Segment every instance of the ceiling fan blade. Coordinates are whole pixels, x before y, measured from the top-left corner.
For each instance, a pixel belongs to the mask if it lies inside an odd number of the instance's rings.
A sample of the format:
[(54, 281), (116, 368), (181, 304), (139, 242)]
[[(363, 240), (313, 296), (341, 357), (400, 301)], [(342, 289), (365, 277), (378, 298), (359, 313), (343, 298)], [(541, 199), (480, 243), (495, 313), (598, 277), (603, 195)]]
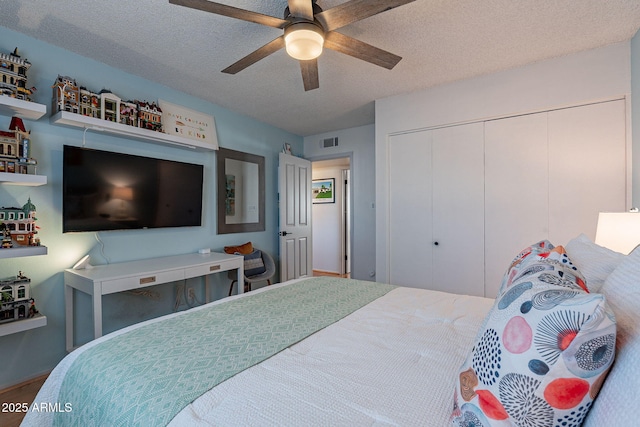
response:
[(313, 14), (313, 9), (312, 0), (288, 0), (289, 11), (294, 17), (301, 18), (311, 21), (315, 20), (314, 19)]
[(324, 47), (337, 51), (379, 66), (390, 70), (402, 59), (401, 57), (340, 33), (336, 32), (328, 32), (325, 37)]
[(277, 38), (251, 53), (228, 67), (221, 71), (224, 73), (231, 74), (235, 74), (273, 53), (279, 50), (285, 46), (284, 35)]
[(326, 32), (336, 30), (349, 24), (412, 2), (416, 0), (351, 0), (332, 8), (316, 14), (315, 17), (322, 25)]
[(169, 3), (221, 15), (263, 25), (282, 29), (290, 22), (282, 19), (226, 5), (205, 0), (169, 0)]
[(317, 59), (313, 59), (311, 60), (299, 60), (300, 64), (303, 82), (305, 91), (308, 91), (319, 88), (318, 68)]

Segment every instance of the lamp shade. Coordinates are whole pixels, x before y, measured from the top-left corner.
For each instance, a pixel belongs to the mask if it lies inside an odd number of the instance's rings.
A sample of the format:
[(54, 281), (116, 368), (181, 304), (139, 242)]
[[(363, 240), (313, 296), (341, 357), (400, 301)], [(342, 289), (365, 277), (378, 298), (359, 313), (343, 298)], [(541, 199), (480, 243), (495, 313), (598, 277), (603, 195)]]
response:
[(312, 23), (296, 23), (289, 26), (285, 29), (285, 44), (287, 53), (292, 57), (299, 60), (309, 60), (317, 58), (322, 52), (324, 41), (323, 31), (316, 25)]
[(634, 212), (601, 212), (599, 215), (596, 234), (595, 243), (599, 245), (624, 254), (629, 254), (634, 248), (640, 244), (640, 213)]

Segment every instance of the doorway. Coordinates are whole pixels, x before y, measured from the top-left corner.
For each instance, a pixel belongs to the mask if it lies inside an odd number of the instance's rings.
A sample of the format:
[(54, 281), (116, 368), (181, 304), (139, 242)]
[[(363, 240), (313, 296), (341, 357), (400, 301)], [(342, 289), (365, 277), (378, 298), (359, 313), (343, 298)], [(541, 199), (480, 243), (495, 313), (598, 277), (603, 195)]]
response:
[(331, 202), (313, 203), (312, 208), (313, 276), (351, 277), (351, 203), (351, 157), (341, 157), (339, 158), (327, 159), (312, 161), (312, 180), (335, 180), (334, 197)]

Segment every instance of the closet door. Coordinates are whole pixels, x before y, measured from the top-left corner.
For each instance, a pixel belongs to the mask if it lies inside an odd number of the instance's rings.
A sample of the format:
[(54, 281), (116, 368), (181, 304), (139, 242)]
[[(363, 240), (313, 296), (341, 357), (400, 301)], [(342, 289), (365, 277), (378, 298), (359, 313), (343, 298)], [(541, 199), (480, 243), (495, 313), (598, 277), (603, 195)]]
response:
[(455, 126), (433, 130), (432, 143), (433, 238), (432, 236), (433, 256), (432, 268), (433, 274), (431, 289), (454, 293), (480, 296), (484, 295), (484, 166), (483, 122), (465, 125)]
[(549, 240), (556, 245), (563, 245), (582, 232), (594, 240), (599, 211), (621, 212), (626, 210), (626, 198), (627, 192), (625, 108), (624, 99), (549, 112), (548, 126), (549, 132), (549, 201), (550, 205), (549, 218)]
[(389, 280), (392, 284), (473, 295), (483, 295), (484, 260), (483, 253), (484, 216), (483, 181), (484, 166), (483, 145), (483, 123), (479, 123), (412, 133), (390, 137), (389, 146), (389, 198), (390, 202), (389, 223)]
[(547, 112), (491, 121), (485, 123), (485, 286), (486, 297), (495, 297), (502, 281), (502, 277), (509, 264), (517, 253), (527, 246), (548, 237), (548, 214), (549, 210), (548, 191), (548, 163)]
[(388, 259), (389, 283), (397, 285), (422, 288), (431, 288), (432, 232), (432, 209), (431, 132), (423, 131), (391, 136), (389, 142), (389, 212)]

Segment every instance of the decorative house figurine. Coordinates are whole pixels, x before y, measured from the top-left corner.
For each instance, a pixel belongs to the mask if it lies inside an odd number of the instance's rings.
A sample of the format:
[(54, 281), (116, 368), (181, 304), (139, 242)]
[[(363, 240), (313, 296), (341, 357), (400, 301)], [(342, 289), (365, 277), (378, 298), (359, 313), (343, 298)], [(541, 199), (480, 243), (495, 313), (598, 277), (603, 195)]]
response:
[(108, 89), (103, 89), (100, 93), (100, 118), (103, 120), (120, 123), (120, 108), (121, 98), (114, 94)]
[(78, 114), (80, 113), (80, 89), (76, 81), (70, 77), (58, 75), (56, 81), (52, 87), (53, 91), (52, 110), (56, 112), (62, 111), (66, 111)]
[(120, 123), (131, 126), (138, 127), (138, 107), (136, 103), (132, 101), (121, 101), (120, 106)]
[(0, 225), (0, 230), (2, 233), (2, 239), (1, 248), (12, 248), (13, 246), (13, 242), (9, 228), (3, 223), (1, 224)]
[(100, 99), (99, 95), (92, 92), (83, 87), (80, 87), (80, 114), (90, 117), (96, 118), (100, 118)]
[(72, 77), (58, 75), (56, 81), (53, 85), (52, 111), (56, 113), (62, 111), (66, 111), (91, 117), (159, 132), (163, 132), (162, 115), (162, 110), (156, 103), (143, 101), (125, 101), (117, 95), (107, 89), (103, 89), (99, 93), (95, 93), (79, 85)]
[(20, 271), (17, 276), (3, 279), (0, 280), (0, 323), (4, 323), (32, 317), (38, 312), (35, 306), (34, 300), (30, 295), (30, 284), (31, 280)]
[[(40, 239), (34, 236), (38, 233), (39, 228), (35, 223), (37, 219), (35, 216), (36, 208), (29, 198), (26, 204), (21, 208), (12, 207), (8, 208), (4, 207), (0, 208), (0, 221), (5, 234), (8, 229), (12, 243), (16, 243), (21, 246), (40, 246)], [(2, 240), (2, 247), (5, 248), (6, 236)]]
[(26, 74), (31, 65), (29, 61), (21, 58), (16, 47), (13, 53), (10, 54), (0, 53), (0, 95), (8, 96), (28, 101), (31, 101), (30, 97), (36, 88), (28, 88), (27, 83), (27, 78)]
[(28, 166), (33, 166), (37, 165), (37, 161), (30, 157), (31, 146), (30, 131), (27, 131), (21, 118), (17, 117), (12, 117), (8, 131), (0, 131), (0, 172), (16, 173), (20, 173), (24, 174), (28, 173)]
[(138, 106), (138, 127), (155, 131), (163, 132), (162, 123), (162, 111), (158, 105), (154, 103), (148, 103), (145, 101), (134, 101)]

